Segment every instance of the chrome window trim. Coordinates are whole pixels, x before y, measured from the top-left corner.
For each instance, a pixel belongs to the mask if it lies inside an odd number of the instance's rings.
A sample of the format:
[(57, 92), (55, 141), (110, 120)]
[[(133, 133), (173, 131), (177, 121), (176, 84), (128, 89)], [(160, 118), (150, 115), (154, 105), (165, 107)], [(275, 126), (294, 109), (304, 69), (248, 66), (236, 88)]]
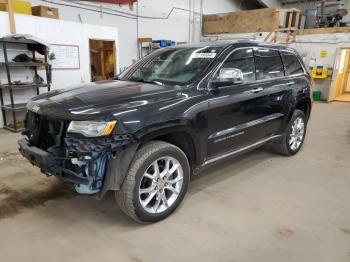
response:
[[(210, 90), (208, 89), (209, 85), (208, 85), (210, 81), (209, 81), (206, 83), (204, 83), (205, 85), (206, 86), (202, 88), (199, 86), (201, 86), (206, 78), (209, 78), (210, 80), (212, 73), (212, 71), (210, 71), (197, 83), (196, 88), (198, 90)], [(233, 45), (228, 45), (224, 47), (222, 51), (221, 51), (219, 56), (226, 51), (226, 50), (231, 48), (232, 46)], [(226, 60), (226, 57), (225, 58)]]
[[(304, 66), (304, 65), (299, 58), (294, 49), (290, 49), (280, 50), (279, 48), (273, 47), (267, 47), (251, 46), (245, 47), (240, 47), (236, 48), (229, 52), (229, 53), (217, 67), (214, 71), (214, 73), (209, 72), (207, 76), (203, 77), (203, 78), (198, 85), (209, 75), (211, 74), (211, 76), (209, 76), (209, 80), (206, 86), (208, 91), (209, 89), (210, 91), (210, 83), (213, 77), (219, 70), (220, 69), (231, 54), (239, 50), (246, 49), (253, 49), (254, 51), (260, 48), (264, 48), (266, 49), (278, 51), (280, 55), (283, 66), (284, 72), (285, 75), (285, 67), (281, 56), (281, 52), (283, 51), (295, 56), (301, 65), (303, 70), (303, 73), (296, 74), (285, 76), (257, 80), (246, 83), (238, 84), (236, 85), (238, 86), (246, 84), (258, 83), (257, 84), (268, 81), (274, 80), (278, 80), (300, 76), (306, 75), (308, 74)], [(222, 86), (224, 87), (220, 87), (220, 89), (222, 88), (233, 87), (231, 86)], [(255, 59), (255, 55), (253, 54), (253, 55)], [(255, 60), (254, 58), (254, 62), (255, 64)], [(201, 90), (200, 87), (199, 90)], [(256, 63), (255, 66), (256, 68)]]
[(297, 60), (301, 66), (301, 67), (303, 71), (303, 73), (295, 74), (287, 76), (285, 77), (295, 76), (304, 75), (302, 74), (307, 74), (307, 72), (304, 64), (301, 60), (297, 54), (296, 56), (296, 51), (292, 52), (291, 50), (280, 50), (280, 52), (282, 60), (284, 67), (285, 67), (282, 56), (282, 52), (285, 52), (295, 56), (297, 59)]
[[(213, 78), (222, 67), (225, 62), (231, 54), (240, 50), (246, 49), (250, 49), (254, 50), (254, 49), (253, 45), (252, 47), (240, 47), (236, 48), (229, 52), (229, 53), (219, 64), (215, 69), (213, 74), (212, 72), (210, 77), (210, 79), (207, 84), (207, 89), (210, 90), (210, 83)], [(245, 83), (241, 83), (244, 84), (248, 84), (253, 83), (257, 80), (251, 82)], [(254, 55), (253, 53), (253, 57), (254, 59)], [(223, 88), (225, 87), (221, 87), (219, 88)], [(255, 60), (254, 63), (255, 65)], [(226, 86), (229, 87), (231, 86)], [(241, 85), (240, 83), (239, 85)], [(255, 66), (256, 68), (256, 65)]]

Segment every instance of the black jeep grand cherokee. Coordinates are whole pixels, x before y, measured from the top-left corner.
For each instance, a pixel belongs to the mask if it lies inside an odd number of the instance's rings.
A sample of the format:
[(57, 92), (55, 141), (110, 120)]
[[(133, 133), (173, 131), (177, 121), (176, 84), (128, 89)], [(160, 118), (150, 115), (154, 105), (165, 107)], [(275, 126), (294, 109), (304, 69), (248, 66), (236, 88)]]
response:
[(188, 187), (191, 174), (196, 174), (203, 168), (218, 161), (247, 151), (269, 142), (273, 144), (277, 152), (287, 156), (296, 154), (302, 146), (311, 109), (310, 78), (300, 58), (293, 49), (277, 45), (248, 41), (227, 42), (203, 43), (162, 49), (149, 55), (135, 64), (112, 81), (96, 83), (69, 90), (58, 90), (33, 98), (28, 104), (25, 138), (19, 141), (20, 151), (31, 163), (39, 167), (44, 174), (56, 176), (75, 185), (76, 192), (102, 198), (107, 191), (114, 190), (118, 204), (124, 212), (139, 222), (154, 222), (163, 219), (173, 212), (183, 199)]

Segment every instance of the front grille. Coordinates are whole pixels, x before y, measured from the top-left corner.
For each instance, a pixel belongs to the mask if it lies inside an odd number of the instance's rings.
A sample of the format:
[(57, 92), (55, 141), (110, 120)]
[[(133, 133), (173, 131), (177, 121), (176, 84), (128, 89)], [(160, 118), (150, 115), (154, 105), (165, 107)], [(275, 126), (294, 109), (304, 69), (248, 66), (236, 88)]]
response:
[(40, 115), (31, 111), (28, 111), (26, 117), (26, 131), (25, 133), (29, 139), (31, 144), (45, 150), (53, 146), (58, 146), (58, 147), (63, 145), (63, 140), (66, 134), (67, 124), (64, 120), (55, 119)]

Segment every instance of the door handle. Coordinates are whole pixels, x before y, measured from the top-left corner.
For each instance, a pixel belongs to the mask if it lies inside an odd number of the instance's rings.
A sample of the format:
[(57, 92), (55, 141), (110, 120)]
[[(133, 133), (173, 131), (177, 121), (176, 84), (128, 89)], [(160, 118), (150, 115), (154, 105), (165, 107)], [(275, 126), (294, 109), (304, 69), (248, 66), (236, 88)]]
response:
[(292, 82), (288, 82), (287, 85), (290, 86), (294, 85), (295, 83), (293, 80)]
[(245, 92), (246, 93), (256, 93), (260, 92), (264, 90), (264, 89), (260, 87), (258, 88), (254, 88), (250, 90)]

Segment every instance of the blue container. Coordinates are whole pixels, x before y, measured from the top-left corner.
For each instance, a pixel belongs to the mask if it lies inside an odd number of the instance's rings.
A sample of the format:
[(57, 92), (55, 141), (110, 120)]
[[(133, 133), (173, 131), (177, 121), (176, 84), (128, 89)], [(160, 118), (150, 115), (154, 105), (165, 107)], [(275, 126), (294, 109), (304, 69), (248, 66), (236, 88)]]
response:
[(176, 46), (176, 42), (175, 41), (171, 41), (170, 45), (172, 46)]
[(159, 43), (161, 47), (166, 47), (167, 45), (167, 41), (165, 40), (156, 40), (153, 42), (158, 43)]

